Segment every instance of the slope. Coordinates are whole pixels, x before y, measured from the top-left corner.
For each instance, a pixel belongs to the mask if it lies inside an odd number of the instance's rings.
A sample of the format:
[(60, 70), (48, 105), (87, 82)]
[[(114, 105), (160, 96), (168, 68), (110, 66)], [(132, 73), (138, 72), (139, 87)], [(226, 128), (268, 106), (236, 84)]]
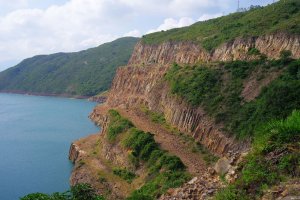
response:
[(107, 90), (110, 85), (116, 69), (119, 66), (127, 64), (134, 46), (138, 40), (137, 38), (127, 37), (86, 50), (74, 53), (58, 53), (50, 55), (41, 55), (26, 59), (19, 64), (0, 73), (0, 91), (17, 92), (60, 95), (81, 96), (91, 96), (103, 91)]
[(198, 22), (193, 25), (188, 27), (169, 30), (150, 34), (143, 37), (142, 41), (147, 44), (158, 44), (167, 41), (190, 41), (197, 42), (207, 50), (212, 50), (214, 49), (223, 43), (231, 41), (238, 37), (246, 38), (248, 37), (252, 37), (279, 32), (286, 32), (290, 34), (296, 34), (300, 32), (300, 1), (296, 0), (289, 0), (283, 1), (283, 0), (266, 7), (253, 7), (248, 11), (235, 13), (222, 17), (202, 22)]

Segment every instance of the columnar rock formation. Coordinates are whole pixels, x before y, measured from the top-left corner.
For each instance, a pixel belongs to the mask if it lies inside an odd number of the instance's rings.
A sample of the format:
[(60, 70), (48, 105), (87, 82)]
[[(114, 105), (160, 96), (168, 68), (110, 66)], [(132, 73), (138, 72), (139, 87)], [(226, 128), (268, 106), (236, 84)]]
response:
[[(212, 52), (208, 52), (197, 44), (189, 42), (167, 42), (157, 45), (150, 45), (139, 42), (136, 46), (128, 66), (119, 68), (114, 79), (109, 96), (107, 101), (109, 106), (114, 107), (120, 106), (125, 108), (138, 107), (145, 104), (150, 110), (164, 114), (167, 121), (171, 124), (175, 126), (181, 131), (190, 135), (207, 147), (215, 154), (224, 156), (229, 151), (242, 151), (247, 149), (248, 145), (239, 143), (222, 131), (222, 126), (215, 124), (213, 119), (206, 114), (201, 107), (193, 107), (189, 105), (182, 99), (171, 94), (168, 86), (163, 79), (164, 75), (171, 65), (175, 62), (182, 64), (195, 64), (201, 62), (218, 61), (243, 60), (250, 60), (258, 57), (247, 53), (252, 48), (256, 48), (270, 59), (274, 59), (279, 57), (282, 50), (290, 50), (293, 57), (300, 57), (300, 40), (299, 36), (291, 36), (280, 33), (275, 34), (244, 39), (239, 38), (231, 42), (224, 44), (217, 48)], [(251, 93), (251, 87), (248, 92)]]
[(129, 62), (129, 65), (145, 65), (157, 63), (158, 64), (166, 64), (168, 65), (173, 62), (185, 64), (194, 64), (198, 62), (217, 61), (246, 60), (256, 58), (248, 54), (248, 51), (252, 48), (258, 49), (261, 53), (266, 55), (268, 58), (273, 59), (279, 58), (281, 50), (290, 50), (294, 58), (300, 58), (300, 37), (295, 35), (289, 35), (282, 33), (280, 33), (257, 37), (243, 38), (238, 38), (233, 41), (223, 44), (211, 52), (207, 51), (198, 44), (190, 42), (167, 42), (160, 44), (150, 45), (140, 42), (136, 45), (132, 56)]

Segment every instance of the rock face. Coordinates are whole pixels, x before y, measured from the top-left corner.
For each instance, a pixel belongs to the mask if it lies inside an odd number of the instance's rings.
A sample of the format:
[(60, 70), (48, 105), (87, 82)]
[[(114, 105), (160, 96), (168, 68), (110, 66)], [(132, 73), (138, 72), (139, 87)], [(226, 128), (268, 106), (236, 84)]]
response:
[(214, 176), (206, 172), (201, 178), (199, 177), (195, 177), (190, 181), (182, 186), (182, 187), (175, 189), (171, 189), (167, 191), (167, 193), (162, 195), (159, 199), (162, 200), (196, 200), (211, 199), (217, 191), (223, 187), (225, 186), (220, 181), (218, 176)]
[[(163, 80), (164, 75), (173, 62), (184, 64), (195, 64), (199, 62), (240, 60), (247, 60), (257, 58), (248, 54), (248, 50), (252, 48), (256, 48), (262, 53), (271, 59), (279, 57), (282, 50), (291, 50), (293, 57), (300, 57), (300, 40), (298, 36), (291, 36), (280, 33), (277, 34), (243, 39), (239, 38), (231, 42), (222, 45), (210, 53), (205, 50), (198, 45), (190, 42), (168, 42), (158, 45), (148, 45), (141, 42), (137, 44), (130, 60), (128, 66), (119, 68), (114, 79), (107, 102), (109, 106), (114, 107), (120, 106), (125, 108), (138, 107), (145, 104), (150, 110), (164, 114), (167, 122), (175, 126), (181, 131), (188, 134), (204, 145), (214, 153), (220, 156), (224, 156), (229, 151), (243, 151), (248, 148), (248, 143), (239, 143), (222, 131), (222, 126), (217, 124), (205, 113), (201, 107), (196, 108), (189, 105), (182, 99), (171, 94), (168, 86)], [(255, 98), (259, 93), (257, 87), (249, 87), (245, 82), (245, 99), (249, 101)], [(270, 83), (272, 79), (268, 79), (265, 85)]]
[(279, 58), (281, 50), (290, 50), (294, 58), (300, 58), (300, 36), (290, 35), (280, 33), (257, 37), (246, 38), (238, 38), (231, 42), (226, 43), (220, 46), (210, 53), (204, 49), (199, 45), (191, 42), (167, 42), (157, 45), (149, 45), (139, 42), (136, 46), (132, 56), (129, 62), (129, 65), (137, 65), (160, 64), (169, 64), (175, 62), (185, 64), (194, 64), (198, 62), (215, 61), (247, 60), (255, 58), (255, 56), (248, 55), (249, 49), (254, 48), (258, 49), (261, 53), (266, 55), (269, 58)]
[(168, 85), (163, 81), (163, 77), (169, 66), (156, 64), (147, 66), (137, 67), (130, 66), (119, 68), (115, 77), (107, 103), (112, 107), (119, 107), (129, 108), (138, 107), (141, 105), (145, 105), (151, 110), (164, 114), (167, 121), (181, 131), (191, 136), (204, 145), (214, 153), (220, 156), (224, 155), (229, 151), (244, 151), (249, 145), (239, 143), (221, 131), (222, 126), (215, 124), (213, 119), (212, 119), (204, 112), (202, 108), (196, 108), (189, 105), (182, 99), (171, 94)]
[(215, 170), (218, 174), (223, 175), (227, 173), (231, 166), (229, 160), (226, 158), (222, 158), (220, 159), (219, 159), (217, 163), (215, 165)]
[(74, 143), (72, 143), (70, 147), (69, 154), (69, 160), (73, 163), (75, 163), (78, 159), (81, 153), (82, 154), (84, 153), (80, 150), (79, 146)]

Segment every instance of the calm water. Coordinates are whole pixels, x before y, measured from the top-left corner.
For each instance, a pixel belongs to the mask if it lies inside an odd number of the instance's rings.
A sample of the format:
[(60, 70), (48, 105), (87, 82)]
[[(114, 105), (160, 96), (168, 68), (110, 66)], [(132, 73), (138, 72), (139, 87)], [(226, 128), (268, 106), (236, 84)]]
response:
[(61, 192), (69, 189), (69, 179), (72, 168), (72, 164), (68, 161), (68, 153), (69, 147), (72, 141), (90, 134), (98, 132), (100, 130), (88, 119), (88, 115), (96, 104), (83, 100), (49, 97), (41, 97), (20, 95), (8, 94), (0, 94), (0, 200), (15, 200), (26, 194), (35, 192), (52, 193), (57, 191)]

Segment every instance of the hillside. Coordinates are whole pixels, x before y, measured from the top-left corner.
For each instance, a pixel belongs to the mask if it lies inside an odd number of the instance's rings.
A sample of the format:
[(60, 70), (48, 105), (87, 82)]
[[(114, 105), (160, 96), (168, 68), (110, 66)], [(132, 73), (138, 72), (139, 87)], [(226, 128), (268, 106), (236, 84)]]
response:
[(46, 94), (62, 95), (75, 96), (92, 96), (108, 89), (115, 73), (117, 67), (127, 64), (134, 46), (138, 40), (137, 38), (126, 37), (87, 50), (74, 53), (58, 53), (50, 55), (41, 55), (26, 59), (19, 64), (0, 73), (0, 91), (17, 92), (23, 93)]
[(192, 41), (197, 43), (209, 51), (214, 49), (221, 44), (235, 39), (239, 37), (245, 38), (250, 37), (254, 37), (279, 32), (285, 32), (291, 34), (299, 34), (300, 30), (300, 1), (296, 0), (288, 0), (284, 1), (282, 0), (270, 6), (254, 8), (246, 12), (235, 13), (222, 17), (202, 22), (195, 23), (194, 25), (188, 27), (169, 30), (150, 34), (143, 37), (142, 41), (146, 44), (159, 44), (168, 41)]
[[(243, 13), (238, 13), (204, 22), (197, 23), (189, 27), (146, 35), (136, 46), (128, 65), (117, 70), (106, 104), (96, 107), (91, 115), (91, 119), (103, 128), (102, 133), (99, 137), (99, 147), (93, 149), (92, 140), (87, 138), (77, 141), (78, 148), (76, 152), (86, 152), (74, 160), (76, 164), (72, 176), (72, 184), (80, 183), (83, 177), (103, 194), (108, 190), (115, 194), (121, 194), (126, 199), (158, 199), (162, 200), (181, 199), (220, 199), (224, 200), (245, 199), (259, 199), (263, 196), (273, 195), (272, 190), (278, 191), (279, 184), (285, 196), (296, 194), (300, 179), (299, 166), (300, 157), (299, 150), (299, 114), (296, 110), (300, 110), (300, 35), (298, 22), (289, 29), (284, 28), (299, 20), (300, 8), (299, 1), (287, 0), (262, 8), (256, 8)], [(161, 169), (169, 173), (169, 178), (157, 181), (151, 172), (156, 163), (138, 162), (137, 167), (131, 169), (128, 164), (119, 161), (127, 157), (130, 164), (141, 158), (133, 149), (127, 149), (125, 155), (118, 155), (118, 148), (122, 147), (122, 141), (129, 132), (121, 128), (127, 125), (122, 123), (113, 124), (108, 109), (116, 109), (121, 116), (131, 121), (134, 126), (146, 132), (150, 132), (162, 149), (179, 158), (192, 178), (183, 184), (177, 182), (173, 186), (164, 182), (173, 179), (175, 172)], [(131, 190), (114, 189), (111, 185), (120, 186), (121, 182), (103, 166), (95, 167), (86, 155), (96, 150), (101, 154), (100, 163), (113, 162), (115, 167), (128, 169), (144, 178), (145, 163), (150, 170), (146, 172), (145, 180), (136, 177), (130, 185)], [(93, 176), (86, 175), (85, 170), (94, 173), (105, 174), (105, 179), (110, 186), (93, 181)], [(152, 147), (141, 147), (142, 139), (135, 144), (146, 152), (151, 152)], [(198, 40), (212, 34), (216, 34), (216, 40)], [(105, 140), (112, 132), (117, 134), (116, 141)], [(239, 28), (233, 26), (225, 33), (223, 27), (239, 23)], [(109, 195), (104, 195), (108, 199), (115, 199)], [(143, 187), (135, 186), (142, 181)], [(79, 168), (80, 161), (86, 163)], [(269, 23), (271, 19), (279, 23)], [(89, 148), (83, 144), (90, 142)], [(156, 157), (155, 153), (149, 157)], [(211, 45), (208, 49), (205, 44)], [(262, 20), (267, 20), (265, 25)], [(162, 162), (163, 158), (157, 158)]]
[(89, 116), (98, 125), (102, 127), (101, 133), (77, 140), (71, 145), (69, 157), (75, 164), (71, 177), (71, 185), (87, 183), (106, 199), (149, 200), (214, 199), (221, 200), (280, 199), (287, 197), (299, 196), (300, 174), (300, 129), (299, 125), (300, 95), (300, 35), (299, 26), (300, 4), (298, 0), (286, 0), (261, 8), (256, 8), (243, 13), (237, 13), (204, 22), (200, 22), (188, 27), (147, 35), (137, 44), (127, 65), (118, 68), (105, 104), (98, 105)]

